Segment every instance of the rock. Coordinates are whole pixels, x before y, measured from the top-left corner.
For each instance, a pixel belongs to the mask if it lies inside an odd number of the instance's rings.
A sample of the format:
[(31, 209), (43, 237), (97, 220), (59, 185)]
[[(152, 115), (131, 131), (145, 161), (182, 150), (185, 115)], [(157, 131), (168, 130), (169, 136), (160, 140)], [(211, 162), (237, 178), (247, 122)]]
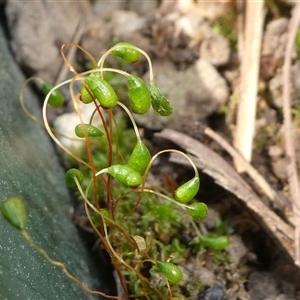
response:
[[(156, 63), (153, 68), (155, 81), (162, 92), (170, 101), (174, 108), (173, 114), (169, 118), (157, 116), (152, 110), (142, 117), (136, 116), (137, 121), (147, 127), (158, 128), (169, 122), (179, 119), (184, 119), (190, 122), (202, 120), (218, 109), (220, 106), (225, 104), (229, 96), (229, 89), (225, 81), (211, 64), (204, 60), (199, 59), (194, 66), (182, 71), (177, 71), (172, 65), (165, 63)], [(147, 81), (147, 76), (145, 76)]]
[(248, 284), (249, 294), (251, 295), (251, 299), (276, 299), (276, 297), (279, 293), (276, 280), (274, 278), (270, 273), (254, 271), (249, 277), (248, 280)]
[(216, 106), (216, 108), (220, 106), (225, 104), (228, 99), (229, 95), (229, 90), (227, 85), (225, 81), (213, 66), (208, 62), (200, 58), (195, 64), (198, 77), (199, 78), (198, 87), (197, 91), (202, 98), (210, 98), (211, 104)]
[(227, 300), (227, 298), (226, 294), (224, 290), (221, 286), (216, 285), (216, 286), (210, 288), (200, 294), (199, 299), (200, 300)]
[(214, 285), (216, 280), (215, 275), (213, 271), (205, 267), (201, 264), (199, 260), (193, 258), (190, 261), (185, 267), (184, 270), (185, 277), (183, 279), (184, 282), (189, 283), (193, 283), (194, 281), (201, 282), (202, 285), (207, 286), (212, 286)]
[(189, 37), (190, 37), (191, 41), (189, 47), (200, 44), (200, 49), (199, 54), (201, 58), (208, 61), (214, 65), (222, 65), (227, 63), (229, 59), (230, 55), (230, 51), (229, 42), (226, 38), (217, 31), (213, 30), (209, 22), (202, 17), (198, 15), (195, 11), (192, 11), (187, 14), (185, 14), (176, 20), (175, 25), (175, 31), (178, 37), (180, 31)]
[(181, 267), (183, 274), (183, 278), (181, 283), (185, 288), (189, 295), (189, 299), (196, 299), (199, 293), (200, 286), (214, 286), (216, 283), (216, 276), (214, 272), (211, 268), (204, 267), (202, 263), (199, 259), (195, 258), (191, 258), (187, 264)]
[(205, 19), (194, 12), (190, 12), (190, 13), (182, 15), (176, 19), (174, 23), (175, 31), (174, 36), (177, 37), (179, 36), (181, 32), (191, 38), (191, 42), (192, 44), (196, 44), (206, 38), (210, 37), (212, 32), (212, 31), (208, 23)]
[(278, 158), (273, 158), (271, 161), (272, 170), (276, 177), (283, 181), (286, 181), (287, 179), (287, 169), (288, 159), (284, 157), (276, 157)]
[(277, 72), (276, 76), (271, 79), (269, 83), (269, 91), (272, 104), (274, 104), (276, 107), (281, 108), (282, 106), (282, 83), (283, 81), (281, 72)]
[(114, 11), (119, 10), (125, 10), (126, 6), (126, 1), (114, 1), (100, 0), (96, 0), (93, 5), (93, 10), (95, 14), (99, 17), (104, 18), (109, 17)]
[(242, 241), (241, 237), (237, 235), (231, 235), (230, 238), (230, 243), (226, 250), (229, 253), (230, 257), (231, 264), (234, 268), (238, 267), (239, 264), (241, 260), (247, 253), (247, 249)]
[(61, 65), (60, 46), (66, 42), (71, 42), (76, 31), (79, 23), (86, 18), (91, 12), (90, 2), (86, 1), (62, 1), (54, 3), (50, 0), (32, 2), (20, 0), (8, 0), (6, 7), (6, 14), (8, 22), (8, 26), (12, 37), (11, 45), (17, 61), (27, 72), (34, 73), (41, 77), (45, 80), (53, 83)]
[(287, 40), (287, 35), (288, 19), (284, 18), (280, 18), (280, 19), (275, 20), (268, 23), (265, 33), (263, 37), (262, 48), (262, 56), (271, 56), (277, 59), (282, 58), (283, 58)]
[(278, 157), (283, 156), (284, 152), (282, 148), (278, 145), (272, 145), (268, 147), (268, 153), (271, 158), (275, 158), (276, 159)]
[[(261, 78), (267, 81), (275, 77), (277, 68), (283, 64), (283, 60), (286, 46), (287, 38), (288, 19), (284, 18), (279, 19), (275, 20), (268, 23), (266, 30), (263, 37), (262, 46), (262, 51), (260, 71)], [(276, 85), (275, 81), (272, 83)], [(276, 99), (275, 103), (278, 101)]]
[(279, 294), (276, 298), (275, 300), (289, 300), (292, 299), (288, 296), (284, 294)]
[(199, 17), (199, 15), (193, 11), (192, 11), (187, 14), (185, 14), (176, 19), (174, 23), (174, 40), (178, 39), (181, 33), (186, 35), (191, 39), (187, 48), (200, 43), (200, 48), (199, 52), (200, 58), (208, 61), (214, 65), (218, 66), (226, 64), (229, 60), (230, 56), (230, 48), (228, 39), (227, 39), (218, 32), (213, 30), (208, 22), (203, 18)]
[(204, 286), (211, 286), (215, 284), (216, 279), (215, 275), (213, 271), (205, 267), (200, 267), (202, 268), (197, 269), (195, 273), (195, 275)]
[(58, 134), (57, 138), (62, 144), (64, 146), (73, 152), (79, 152), (82, 148), (84, 144), (84, 139), (81, 139), (77, 137), (74, 130), (76, 126), (80, 123), (80, 121), (76, 113), (72, 112), (73, 113), (66, 113), (58, 116), (54, 121), (53, 126), (56, 132), (64, 134), (62, 135)]
[[(184, 69), (188, 66), (194, 64), (199, 57), (204, 59), (217, 66), (226, 64), (230, 56), (230, 49), (228, 40), (218, 32), (212, 29), (209, 22), (197, 9), (197, 4), (190, 1), (183, 2), (178, 0), (176, 4), (166, 1), (156, 10), (155, 14), (148, 18), (148, 25), (153, 44), (159, 49), (159, 57), (167, 57), (180, 69)], [(193, 9), (187, 9), (190, 5)], [(183, 8), (182, 5), (187, 7)]]
[(160, 1), (154, 0), (141, 1), (139, 0), (130, 0), (128, 9), (137, 13), (140, 15), (146, 15), (152, 12), (158, 7), (158, 2)]
[[(46, 250), (50, 257), (65, 263), (70, 272), (86, 285), (91, 288), (111, 292), (110, 288), (112, 280), (108, 269), (104, 269), (104, 262), (98, 264), (92, 259), (93, 254), (86, 249), (73, 222), (72, 216), (73, 204), (64, 182), (64, 174), (52, 145), (43, 128), (32, 120), (22, 111), (19, 101), (19, 92), (24, 79), (7, 47), (7, 43), (0, 25), (0, 95), (2, 106), (0, 113), (0, 203), (9, 196), (18, 196), (24, 200), (28, 215), (27, 230), (35, 242)], [(24, 239), (21, 233), (10, 225), (0, 214), (0, 299), (99, 299), (99, 297), (87, 293), (66, 276), (60, 268), (52, 265)], [(41, 114), (36, 96), (31, 93), (25, 93), (26, 104), (32, 113), (40, 118)]]
[[(232, 1), (230, 0), (225, 0), (209, 1), (211, 2), (205, 1), (195, 1), (197, 2), (190, 0), (179, 0), (177, 1), (179, 9), (183, 14), (184, 14), (188, 13), (192, 11), (197, 13), (199, 16), (204, 17), (210, 21), (213, 21), (219, 17), (225, 14), (227, 11), (232, 5)], [(168, 2), (169, 1), (165, 0), (164, 2)]]
[[(134, 12), (118, 10), (109, 15), (109, 21), (98, 18), (93, 18), (89, 21), (89, 25), (86, 28), (79, 44), (98, 60), (112, 45), (112, 40), (116, 42), (121, 41), (125, 41), (133, 44), (141, 48), (148, 53), (150, 46), (150, 41), (141, 32), (145, 25), (145, 20)], [(109, 55), (108, 60), (108, 64), (114, 65), (115, 59), (113, 64)], [(129, 70), (135, 66), (127, 65)], [(79, 60), (82, 61), (82, 55), (80, 52)], [(84, 53), (85, 60), (90, 60)]]
[(208, 230), (211, 230), (215, 228), (217, 220), (221, 218), (220, 213), (216, 210), (213, 208), (209, 208), (207, 216), (203, 221), (203, 222)]
[(200, 46), (200, 58), (204, 60), (206, 60), (215, 66), (219, 66), (227, 64), (229, 60), (230, 56), (230, 47), (228, 39), (216, 32), (212, 32), (211, 37), (204, 39)]
[[(269, 85), (269, 92), (271, 97), (271, 101), (277, 108), (281, 108), (282, 106), (282, 89), (283, 81), (282, 70), (277, 68), (277, 72), (275, 76), (270, 80)], [(299, 105), (300, 103), (300, 79), (299, 81), (300, 73), (300, 63), (296, 62), (292, 67), (291, 94), (291, 103), (294, 107), (294, 105)]]
[[(85, 143), (83, 138), (78, 138), (75, 132), (75, 128), (80, 122), (79, 117), (76, 112), (71, 112), (69, 113), (65, 113), (60, 115), (56, 117), (53, 123), (53, 126), (56, 132), (63, 134), (61, 135), (57, 135), (58, 140), (67, 148), (71, 151), (76, 153), (80, 153)], [(79, 104), (82, 119), (84, 123), (89, 123), (91, 116), (94, 112), (95, 108), (93, 104), (87, 105), (80, 103)], [(97, 113), (93, 119), (92, 125), (97, 126), (102, 125), (101, 119)]]
[[(83, 31), (82, 36), (80, 40), (80, 45), (87, 51), (98, 61), (102, 55), (111, 47), (112, 25), (110, 22), (107, 22), (97, 17), (92, 17), (91, 15), (91, 19), (88, 24)], [(86, 61), (90, 62), (90, 58), (87, 55), (80, 51), (78, 51), (77, 59), (82, 65)]]
[(113, 32), (112, 33), (112, 38), (116, 38), (118, 40), (122, 41), (126, 40), (126, 37), (130, 35), (132, 33), (139, 30), (144, 27), (145, 22), (145, 18), (141, 17), (136, 13), (132, 11), (118, 10), (120, 11), (114, 11), (111, 16), (110, 18), (110, 22), (112, 23)]

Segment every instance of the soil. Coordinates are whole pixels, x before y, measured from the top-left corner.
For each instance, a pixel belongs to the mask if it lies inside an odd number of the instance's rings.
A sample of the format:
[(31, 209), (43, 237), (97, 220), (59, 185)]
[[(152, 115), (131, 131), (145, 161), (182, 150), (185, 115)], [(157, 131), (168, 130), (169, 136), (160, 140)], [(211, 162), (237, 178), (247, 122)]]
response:
[[(287, 214), (291, 207), (286, 170), (286, 161), (282, 130), (282, 115), (277, 93), (283, 86), (273, 81), (281, 74), (284, 46), (280, 52), (280, 45), (284, 45), (288, 22), (292, 6), (284, 1), (280, 4), (270, 1), (265, 26), (261, 66), (260, 87), (252, 163), (253, 167), (260, 173), (278, 194), (282, 202), (273, 204), (253, 179), (243, 173), (240, 177), (234, 170), (233, 159), (222, 146), (205, 134), (203, 128), (210, 127), (232, 145), (236, 108), (233, 99), (239, 79), (239, 64), (236, 48), (236, 38), (228, 33), (236, 34), (236, 18), (234, 5), (231, 1), (227, 1), (215, 10), (210, 6), (210, 16), (204, 14), (200, 1), (194, 1), (193, 8), (183, 7), (163, 1), (153, 5), (147, 14), (145, 8), (138, 12), (125, 10), (106, 12), (106, 16), (95, 18), (95, 12), (89, 12), (92, 19), (76, 42), (96, 53), (101, 53), (110, 46), (111, 40), (125, 40), (135, 44), (146, 51), (153, 61), (154, 71), (158, 73), (157, 82), (177, 110), (175, 117), (166, 120), (152, 115), (142, 119), (136, 118), (140, 126), (144, 128), (144, 136), (152, 146), (152, 151), (164, 149), (170, 145), (176, 148), (186, 151), (182, 144), (159, 137), (155, 134), (166, 128), (172, 129), (191, 137), (207, 147), (231, 166), (236, 176), (246, 184), (259, 201), (285, 224), (291, 228)], [(189, 278), (198, 278), (203, 287), (195, 292), (189, 291), (188, 282), (182, 292), (190, 299), (291, 300), (300, 298), (300, 271), (295, 265), (291, 255), (293, 244), (291, 240), (285, 244), (272, 231), (262, 215), (258, 214), (245, 200), (249, 196), (236, 193), (220, 182), (210, 169), (209, 163), (201, 174), (201, 188), (197, 198), (209, 205), (209, 215), (202, 225), (201, 230), (208, 231), (215, 227), (216, 220), (221, 219), (228, 227), (231, 244), (222, 255), (230, 257), (222, 261), (215, 261), (213, 251), (206, 251), (198, 256), (187, 259), (184, 269)], [(190, 169), (177, 163), (162, 160), (157, 173), (160, 173), (168, 166), (172, 179), (179, 181), (190, 176)], [(294, 56), (293, 104), (296, 111), (294, 121), (296, 132), (295, 140), (298, 141), (299, 135), (297, 104), (299, 100), (299, 70)], [(7, 27), (10, 32), (10, 44), (26, 43), (26, 38), (19, 40), (17, 22), (9, 22), (12, 18), (11, 2), (6, 8), (8, 22)], [(21, 48), (12, 46), (14, 53), (26, 73), (45, 74), (47, 66), (43, 63), (41, 69), (25, 64)], [(147, 78), (147, 62), (143, 60), (130, 68), (136, 73)], [(86, 58), (80, 53), (74, 54), (74, 65), (83, 70), (87, 64)], [(51, 69), (45, 76), (53, 82), (57, 81), (56, 70)], [(99, 34), (92, 25), (101, 23), (106, 34)], [(278, 51), (274, 54), (266, 45), (272, 48), (271, 38), (279, 40), (274, 46)], [(226, 27), (221, 34), (214, 29), (216, 25)], [(298, 162), (300, 150), (299, 143), (295, 143)], [(21, 23), (22, 10), (16, 15)], [(272, 37), (271, 32), (274, 27), (279, 28)], [(132, 22), (130, 27), (123, 28), (128, 21)], [(182, 233), (181, 241), (189, 238)], [(271, 23), (282, 19), (280, 24)], [(35, 47), (38, 48), (41, 42), (36, 42)], [(127, 8), (135, 8), (128, 3)], [(247, 194), (248, 188), (243, 192)]]

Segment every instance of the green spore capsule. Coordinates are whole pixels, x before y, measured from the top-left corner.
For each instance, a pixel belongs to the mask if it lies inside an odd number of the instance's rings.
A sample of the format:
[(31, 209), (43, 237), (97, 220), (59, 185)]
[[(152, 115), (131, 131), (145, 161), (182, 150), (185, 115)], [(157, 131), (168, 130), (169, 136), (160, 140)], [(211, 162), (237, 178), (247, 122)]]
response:
[(144, 174), (149, 163), (151, 159), (151, 155), (148, 149), (144, 143), (140, 140), (139, 140), (135, 146), (135, 147), (132, 153), (128, 162), (128, 166), (129, 166), (138, 172), (139, 174), (144, 175)]
[[(92, 102), (93, 102), (94, 98), (91, 96), (93, 95), (91, 91), (89, 92), (87, 88), (83, 85), (80, 90), (80, 99), (84, 104), (88, 104)], [(89, 77), (95, 77), (95, 78), (99, 77), (99, 72), (93, 72), (89, 74)]]
[(195, 176), (195, 177), (185, 183), (176, 189), (175, 193), (174, 197), (175, 196), (176, 201), (180, 202), (181, 203), (187, 203), (193, 199), (197, 193), (199, 189), (200, 185), (200, 180), (198, 176)]
[(89, 104), (89, 103), (93, 102), (94, 99), (90, 94), (85, 86), (82, 86), (80, 90), (80, 100), (85, 104)]
[(150, 92), (145, 82), (140, 78), (134, 75), (131, 75), (127, 77), (130, 102), (130, 104), (131, 110), (135, 113), (140, 115), (144, 114), (149, 110), (151, 105), (151, 101)]
[(22, 230), (25, 228), (27, 220), (27, 215), (25, 205), (22, 199), (21, 199), (17, 197), (10, 197), (5, 200), (2, 203), (0, 207), (1, 212), (3, 216), (9, 223), (15, 227), (20, 230)]
[(117, 164), (117, 165), (110, 166), (107, 170), (108, 173), (113, 177), (125, 185), (129, 187), (138, 187), (142, 182), (142, 177), (139, 172), (135, 170), (131, 167), (127, 165), (121, 165)]
[(89, 76), (85, 79), (85, 82), (95, 98), (97, 99), (103, 108), (111, 108), (115, 107), (118, 101), (118, 98), (114, 90), (110, 84), (105, 80), (101, 78), (97, 77)]
[(226, 248), (230, 243), (229, 237), (227, 236), (218, 236), (206, 235), (202, 235), (201, 238), (202, 243), (207, 247), (214, 250), (222, 250)]
[(164, 274), (170, 283), (174, 284), (178, 284), (182, 279), (183, 275), (181, 270), (175, 265), (169, 262), (157, 261), (155, 263), (160, 272)]
[[(50, 105), (55, 108), (60, 107), (63, 105), (64, 101), (64, 97), (62, 93), (57, 89), (55, 89), (51, 94), (48, 101), (49, 105)], [(53, 87), (51, 84), (44, 82), (42, 86), (42, 90), (45, 95), (46, 96), (50, 91)]]
[(114, 48), (112, 52), (111, 53), (116, 56), (121, 58), (122, 59), (127, 62), (133, 63), (138, 61), (141, 57), (141, 53), (137, 50), (133, 44), (124, 42), (120, 42), (113, 47)]
[(151, 106), (152, 105), (153, 110), (158, 114), (162, 116), (168, 116), (172, 114), (173, 110), (173, 108), (170, 103), (167, 99), (161, 92), (155, 83), (155, 82), (152, 81), (150, 84)]
[[(99, 137), (104, 135), (104, 134), (101, 130), (94, 126), (89, 124), (84, 124), (87, 134), (90, 137)], [(78, 124), (75, 128), (75, 133), (78, 137), (83, 138), (85, 137), (84, 133), (84, 129), (82, 124)]]
[(75, 168), (70, 168), (65, 174), (65, 181), (67, 186), (71, 188), (72, 188), (76, 187), (76, 183), (74, 179), (77, 178), (77, 182), (78, 180), (79, 184), (81, 184), (83, 180), (83, 175), (79, 170)]
[(206, 218), (208, 212), (208, 208), (206, 204), (202, 203), (194, 203), (190, 205), (188, 209), (188, 213), (196, 220), (202, 220)]

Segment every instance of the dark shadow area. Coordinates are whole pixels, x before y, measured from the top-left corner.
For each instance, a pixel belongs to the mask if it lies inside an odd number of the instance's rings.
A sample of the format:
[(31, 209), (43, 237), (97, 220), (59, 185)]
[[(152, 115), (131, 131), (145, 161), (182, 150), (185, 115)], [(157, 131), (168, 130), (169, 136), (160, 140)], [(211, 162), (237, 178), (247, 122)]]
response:
[(10, 33), (8, 27), (6, 15), (5, 13), (6, 1), (2, 1), (2, 0), (0, 2), (0, 23), (3, 29), (4, 34), (7, 40), (9, 41), (11, 37), (10, 38)]

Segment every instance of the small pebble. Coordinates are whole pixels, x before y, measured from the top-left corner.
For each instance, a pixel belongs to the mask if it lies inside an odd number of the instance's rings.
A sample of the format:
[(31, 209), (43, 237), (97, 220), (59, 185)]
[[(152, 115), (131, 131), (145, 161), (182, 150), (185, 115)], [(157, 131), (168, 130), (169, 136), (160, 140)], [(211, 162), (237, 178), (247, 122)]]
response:
[(220, 286), (217, 285), (210, 288), (209, 288), (200, 294), (198, 299), (201, 300), (227, 300), (227, 296), (225, 293), (224, 289)]

